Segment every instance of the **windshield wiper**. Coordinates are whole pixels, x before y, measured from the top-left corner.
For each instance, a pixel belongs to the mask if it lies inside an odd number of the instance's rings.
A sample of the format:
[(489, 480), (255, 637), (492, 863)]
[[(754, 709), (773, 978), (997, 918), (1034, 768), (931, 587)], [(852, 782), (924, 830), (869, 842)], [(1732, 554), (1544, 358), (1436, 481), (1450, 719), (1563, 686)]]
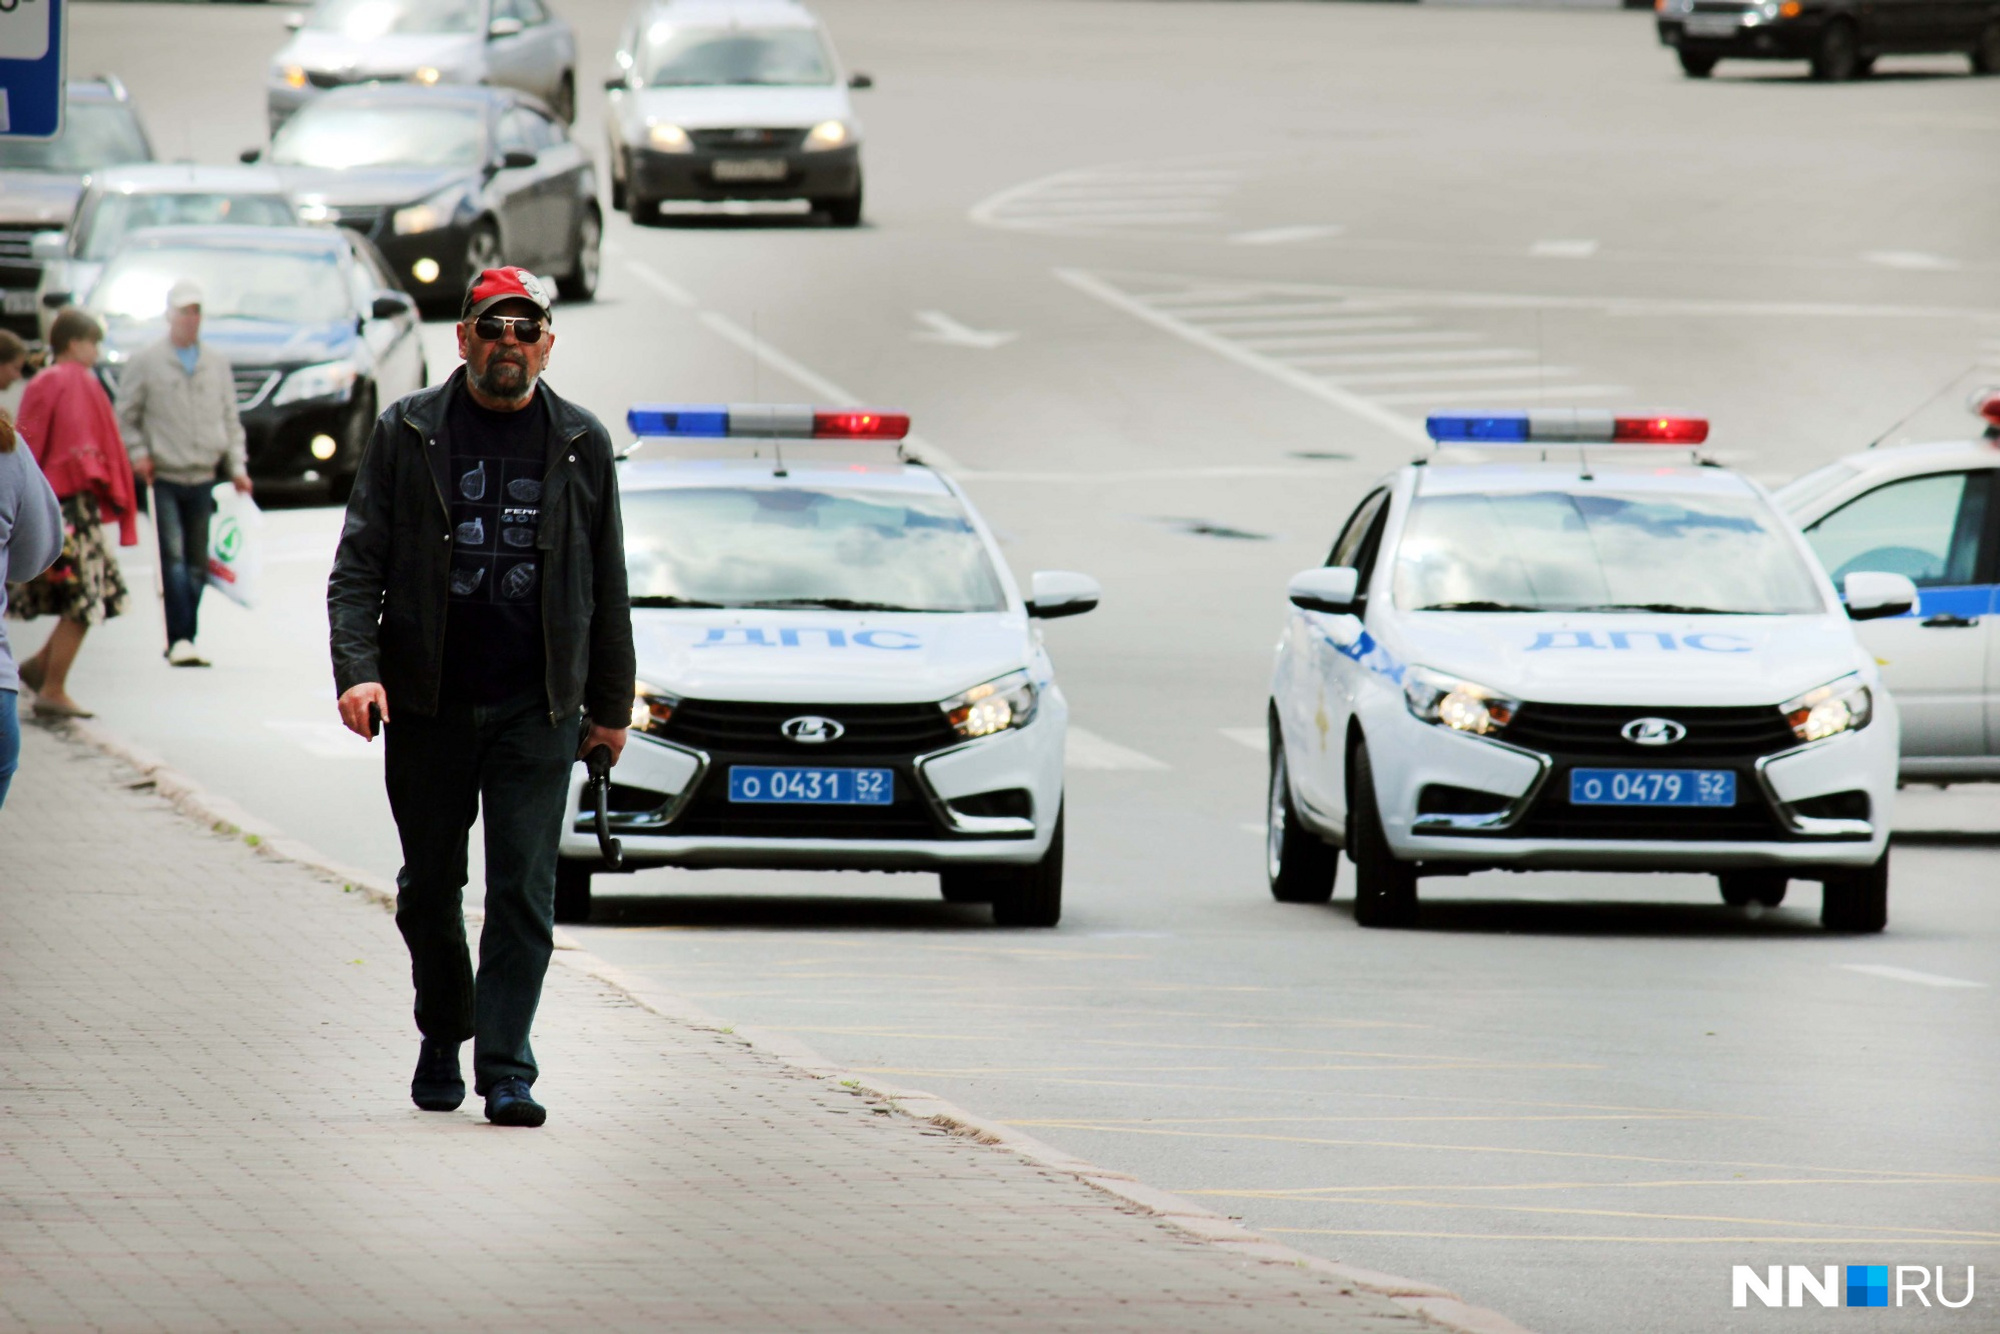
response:
[(1674, 614), (1745, 614), (1731, 609), (1697, 605), (1672, 603), (1629, 603), (1625, 604), (1603, 604), (1567, 609), (1580, 612), (1635, 611)]
[(1466, 600), (1426, 605), (1415, 609), (1421, 611), (1473, 612), (1517, 612), (1528, 613), (1545, 611), (1547, 608), (1484, 600)]
[(629, 599), (631, 606), (637, 608), (675, 608), (722, 609), (726, 605), (716, 602), (682, 598), (671, 595), (636, 595)]
[(788, 608), (823, 609), (859, 612), (921, 612), (927, 609), (897, 604), (833, 597), (823, 598), (794, 598), (757, 601), (737, 605), (745, 608), (766, 609), (784, 609)]

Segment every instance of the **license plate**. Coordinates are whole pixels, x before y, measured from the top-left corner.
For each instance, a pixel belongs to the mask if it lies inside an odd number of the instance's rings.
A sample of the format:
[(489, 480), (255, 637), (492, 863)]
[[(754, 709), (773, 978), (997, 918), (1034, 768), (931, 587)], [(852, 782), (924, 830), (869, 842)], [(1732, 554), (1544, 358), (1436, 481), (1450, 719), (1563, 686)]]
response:
[(1691, 15), (1684, 22), (1685, 35), (1701, 38), (1729, 38), (1735, 36), (1740, 26), (1739, 18), (1734, 15)]
[(9, 315), (31, 315), (36, 313), (38, 293), (34, 291), (10, 290), (4, 293), (4, 314)]
[(1576, 805), (1656, 806), (1683, 807), (1728, 807), (1736, 804), (1736, 774), (1732, 771), (1639, 769), (1578, 769), (1571, 771), (1570, 802)]
[(782, 767), (771, 766), (731, 766), (729, 776), (729, 799), (735, 803), (788, 804), (888, 805), (894, 801), (894, 770), (888, 769)]
[(717, 159), (712, 168), (715, 180), (733, 182), (772, 182), (784, 180), (788, 171), (788, 162), (781, 158), (751, 158), (747, 159)]

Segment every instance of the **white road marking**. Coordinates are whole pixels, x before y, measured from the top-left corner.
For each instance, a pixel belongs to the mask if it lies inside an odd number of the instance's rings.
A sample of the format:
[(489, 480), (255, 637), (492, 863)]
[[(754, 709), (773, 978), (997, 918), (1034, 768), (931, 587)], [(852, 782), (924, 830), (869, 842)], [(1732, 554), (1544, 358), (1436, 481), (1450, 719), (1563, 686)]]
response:
[(1596, 254), (1600, 243), (1591, 239), (1551, 239), (1534, 242), (1529, 252), (1532, 257), (1560, 258), (1588, 258)]
[(1169, 766), (1151, 757), (1072, 724), (1067, 731), (1065, 762), (1068, 769), (1111, 771), (1165, 771)]
[(347, 760), (364, 760), (380, 753), (378, 746), (361, 738), (339, 723), (292, 720), (266, 720), (266, 726), (289, 739), (316, 757)]
[(1435, 408), (1451, 407), (1456, 408), (1484, 406), (1501, 401), (1525, 401), (1558, 404), (1581, 398), (1614, 398), (1631, 394), (1630, 388), (1622, 385), (1581, 385), (1561, 384), (1546, 387), (1524, 388), (1469, 388), (1459, 392), (1445, 390), (1381, 394), (1373, 396), (1377, 402), (1391, 406), (1414, 405)]
[(1508, 367), (1461, 367), (1445, 370), (1385, 371), (1327, 377), (1335, 382), (1345, 385), (1475, 382), (1533, 379), (1547, 381), (1576, 374), (1573, 368), (1529, 365)]
[(1019, 335), (1013, 332), (979, 330), (963, 324), (941, 311), (928, 310), (915, 312), (915, 318), (928, 327), (910, 334), (913, 340), (988, 350), (1002, 346), (1016, 339)]
[(1956, 260), (1923, 252), (1907, 251), (1876, 251), (1865, 253), (1859, 257), (1867, 262), (1899, 270), (1940, 272), (1957, 270), (1960, 266)]
[[(1462, 348), (1449, 351), (1423, 351), (1377, 352), (1314, 356), (1309, 360), (1312, 365), (1328, 366), (1447, 363), (1460, 364), (1465, 363), (1534, 360), (1534, 353), (1520, 349), (1472, 349)], [(1295, 359), (1296, 364), (1305, 364), (1305, 359)]]
[(1005, 229), (1053, 232), (1078, 232), (1127, 227), (1197, 226), (1219, 222), (1223, 215), (1216, 209), (1239, 188), (1246, 170), (1229, 164), (1169, 163), (1155, 165), (1127, 163), (1059, 172), (1008, 188), (974, 205), (967, 216), (979, 225)]
[(1266, 751), (1268, 740), (1266, 729), (1262, 727), (1225, 727), (1217, 730), (1225, 737), (1261, 754)]
[(1838, 966), (1846, 970), (1893, 980), (1940, 988), (1984, 989), (1988, 984), (1882, 964), (1844, 964)]
[(1330, 224), (1304, 224), (1289, 226), (1282, 226), (1235, 233), (1228, 238), (1231, 244), (1246, 245), (1268, 245), (1291, 244), (1337, 236), (1344, 230), (1343, 226)]
[(616, 257), (637, 277), (644, 283), (679, 306), (691, 309), (699, 307), (696, 298), (685, 289), (674, 283), (642, 260), (626, 256), (621, 249), (606, 244), (603, 248), (606, 257)]

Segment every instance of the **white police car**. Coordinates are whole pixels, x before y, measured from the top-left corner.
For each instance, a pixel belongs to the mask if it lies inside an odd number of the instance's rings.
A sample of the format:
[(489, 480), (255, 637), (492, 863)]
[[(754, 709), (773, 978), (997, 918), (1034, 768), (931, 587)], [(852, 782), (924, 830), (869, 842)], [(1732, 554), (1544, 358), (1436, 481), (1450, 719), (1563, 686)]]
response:
[[(904, 454), (907, 415), (763, 405), (633, 407), (627, 420), (640, 442), (619, 471), (639, 680), (629, 743), (611, 776), (609, 829), (623, 842), (626, 870), (647, 866), (938, 871), (946, 900), (990, 904), (1000, 924), (1053, 926), (1061, 914), (1066, 703), (1034, 620), (1088, 612), (1099, 600), (1096, 581), (1074, 573), (1037, 572), (1024, 599), (985, 524), (953, 481)], [(558, 860), (558, 920), (588, 917), (592, 874), (602, 871), (593, 805), (578, 770)]]
[(1845, 577), (1846, 610), (1802, 539), (1752, 480), (1654, 450), (1578, 448), (1581, 443), (1699, 445), (1705, 421), (1565, 410), (1430, 417), (1434, 441), (1484, 450), (1483, 460), (1418, 462), (1395, 473), (1361, 500), (1322, 567), (1295, 575), (1272, 683), (1268, 869), (1273, 895), (1286, 902), (1326, 901), (1334, 885), (1339, 847), (1355, 862), (1357, 920), (1369, 926), (1406, 923), (1416, 911), (1418, 878), (1496, 868), (1715, 872), (1727, 902), (1778, 904), (1793, 877), (1823, 882), (1822, 920), (1834, 930), (1879, 931), (1886, 921), (1888, 815), (1896, 781), (1897, 713), (1848, 621), (1903, 613), (1917, 594), (1904, 576), (1857, 569)]

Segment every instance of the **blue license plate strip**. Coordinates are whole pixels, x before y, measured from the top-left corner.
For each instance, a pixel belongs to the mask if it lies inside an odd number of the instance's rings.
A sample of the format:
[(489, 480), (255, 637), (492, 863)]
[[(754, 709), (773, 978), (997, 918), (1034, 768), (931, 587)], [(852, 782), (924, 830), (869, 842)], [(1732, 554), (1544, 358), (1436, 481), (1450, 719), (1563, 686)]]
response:
[(1729, 807), (1736, 804), (1736, 772), (1730, 771), (1648, 769), (1606, 769), (1580, 768), (1570, 771), (1570, 803), (1576, 805), (1699, 807)]
[(729, 769), (729, 799), (732, 803), (842, 805), (886, 805), (894, 803), (894, 769), (734, 765)]

